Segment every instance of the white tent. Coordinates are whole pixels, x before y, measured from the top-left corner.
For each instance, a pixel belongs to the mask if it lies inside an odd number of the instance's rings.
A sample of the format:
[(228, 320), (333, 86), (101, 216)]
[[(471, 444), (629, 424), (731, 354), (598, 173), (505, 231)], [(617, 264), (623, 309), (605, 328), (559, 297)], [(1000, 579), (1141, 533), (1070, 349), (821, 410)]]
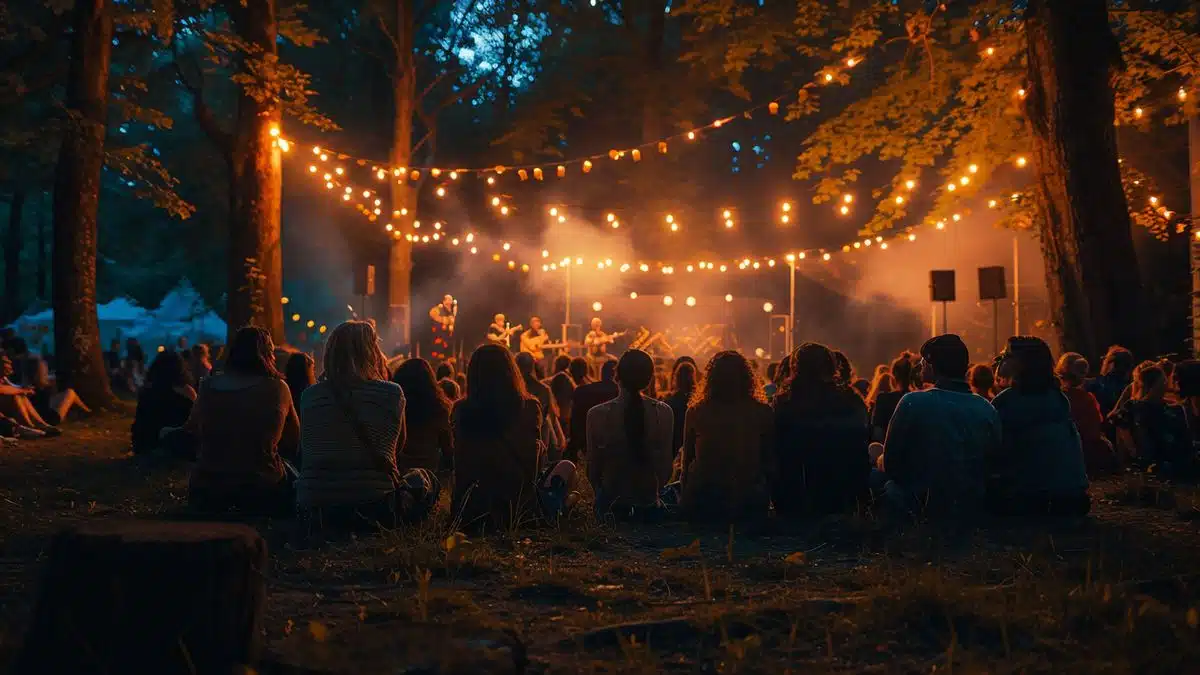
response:
[[(127, 297), (121, 297), (96, 307), (100, 331), (101, 344), (106, 348), (109, 342), (114, 339), (121, 339), (149, 316), (148, 312)], [(13, 324), (19, 335), (24, 337), (33, 351), (46, 351), (53, 343), (53, 309), (47, 309), (40, 312), (25, 315), (17, 319)]]

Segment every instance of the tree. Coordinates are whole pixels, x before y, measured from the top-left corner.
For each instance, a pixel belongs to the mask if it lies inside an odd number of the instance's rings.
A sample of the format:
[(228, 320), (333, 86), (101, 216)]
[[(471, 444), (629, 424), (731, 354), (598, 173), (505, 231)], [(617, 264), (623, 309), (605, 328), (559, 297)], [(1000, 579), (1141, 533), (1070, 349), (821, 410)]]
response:
[[(1114, 177), (1128, 195), (1128, 218), (1162, 236), (1183, 226), (1178, 215), (1162, 206), (1146, 176), (1128, 163), (1118, 165), (1112, 128), (1103, 133), (1095, 124), (1115, 95), (1119, 106), (1109, 123), (1146, 124), (1150, 118), (1139, 99), (1185, 71), (1170, 63), (1169, 46), (1180, 41), (1180, 31), (1163, 35), (1180, 3), (1160, 2), (1135, 12), (1118, 6), (1108, 15), (1118, 24), (1119, 48), (1108, 27), (1090, 23), (1091, 73), (1078, 66), (1070, 76), (1085, 78), (1098, 109), (1083, 130), (1056, 126), (1037, 139), (1029, 108), (1035, 73), (1027, 62), (1033, 48), (1021, 9), (1006, 0), (935, 4), (900, 1), (835, 6), (809, 2), (759, 9), (737, 3), (686, 2), (682, 9), (695, 15), (701, 34), (730, 33), (739, 38), (724, 57), (697, 48), (697, 58), (721, 65), (735, 90), (749, 74), (779, 63), (787, 52), (815, 57), (815, 77), (789, 105), (789, 120), (813, 116), (820, 120), (804, 140), (794, 178), (812, 182), (814, 204), (839, 203), (859, 182), (866, 182), (874, 203), (861, 233), (866, 234), (923, 223), (949, 224), (971, 214), (970, 199), (987, 203), (1004, 225), (1070, 239), (1092, 233), (1063, 230), (1063, 224), (1041, 222), (1046, 213), (1072, 211), (1062, 200), (1095, 201), (1095, 193), (1079, 190), (1106, 174), (1110, 193)], [(1092, 281), (1060, 307), (1054, 325), (1062, 347), (1096, 355), (1097, 343), (1119, 339), (1150, 348), (1144, 336), (1155, 332), (1148, 324), (1126, 321), (1118, 328), (1113, 315), (1140, 296), (1140, 283), (1123, 217), (1109, 215), (1098, 254), (1087, 253), (1073, 273), (1089, 280), (1120, 271), (1127, 285), (1119, 292)], [(1036, 160), (1029, 180), (1030, 151), (1046, 141), (1047, 133), (1059, 137), (1053, 142), (1089, 145), (1106, 167), (1090, 165), (1091, 179), (1075, 174), (1085, 168), (1073, 162), (1068, 175), (1051, 178), (1043, 172), (1056, 168)], [(1041, 87), (1048, 67), (1065, 76), (1061, 62), (1071, 56), (1063, 49), (1042, 53)], [(1114, 73), (1111, 66), (1119, 61), (1119, 49), (1138, 55), (1134, 68)], [(1046, 182), (1064, 181), (1066, 192), (1048, 193)], [(1047, 278), (1049, 288), (1064, 287), (1065, 280)], [(1127, 201), (1109, 196), (1108, 209)], [(831, 109), (829, 102), (844, 98), (849, 102)], [(779, 26), (795, 25), (791, 34), (781, 33)], [(824, 88), (846, 89), (825, 96)]]
[(22, 221), (25, 209), (26, 192), (18, 190), (13, 193), (9, 203), (9, 219), (3, 251), (5, 268), (4, 279), (4, 303), (0, 310), (0, 322), (8, 322), (18, 317), (21, 311), (20, 254), (23, 241)]
[[(190, 93), (196, 120), (220, 154), (228, 171), (228, 253), (226, 319), (231, 334), (246, 324), (266, 327), (278, 343), (285, 343), (282, 302), (281, 199), (281, 153), (290, 149), (286, 141), (280, 141), (282, 119), (285, 113), (304, 123), (332, 129), (332, 123), (308, 104), (310, 76), (280, 59), (278, 43), (281, 36), (300, 46), (312, 46), (321, 40), (298, 19), (296, 5), (277, 12), (276, 0), (223, 0), (211, 8), (204, 4), (199, 13), (184, 18), (200, 37), (200, 44), (178, 49), (173, 66), (180, 82)], [(205, 73), (194, 54), (188, 59), (196, 72), (188, 75), (183, 49), (199, 49), (223, 71), (233, 70), (229, 81), (237, 87), (231, 131), (221, 119), (223, 112), (211, 105), (205, 90)]]
[(1064, 347), (1098, 359), (1110, 344), (1123, 344), (1144, 355), (1152, 344), (1142, 317), (1144, 297), (1130, 229), (1131, 223), (1121, 179), (1114, 128), (1114, 95), (1108, 79), (1111, 68), (1120, 64), (1120, 49), (1110, 30), (1104, 0), (1030, 0), (1025, 15), (1028, 75), (1027, 115), (1032, 132), (1038, 222), (1054, 323)]
[(108, 93), (109, 66), (114, 29), (113, 16), (107, 0), (78, 0), (73, 11), (73, 34), (65, 103), (68, 117), (55, 174), (54, 196), (53, 303), (55, 315), (55, 342), (56, 372), (59, 385), (74, 388), (81, 398), (93, 407), (108, 405), (113, 399), (101, 350), (96, 305), (95, 280), (101, 169), (103, 165)]

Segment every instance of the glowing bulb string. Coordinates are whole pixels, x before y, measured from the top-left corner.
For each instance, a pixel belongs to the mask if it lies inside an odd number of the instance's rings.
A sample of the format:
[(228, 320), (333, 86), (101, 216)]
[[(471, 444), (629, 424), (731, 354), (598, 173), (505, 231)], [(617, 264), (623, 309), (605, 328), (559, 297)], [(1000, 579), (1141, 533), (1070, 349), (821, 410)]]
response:
[[(417, 180), (425, 172), (436, 178), (444, 174), (453, 179), (469, 174), (499, 176), (511, 171), (519, 174), (522, 180), (528, 180), (529, 172), (540, 171), (542, 176), (535, 176), (535, 180), (542, 180), (548, 171), (559, 177), (565, 177), (565, 167), (582, 165), (585, 173), (589, 171), (593, 162), (607, 158), (616, 160), (629, 156), (640, 162), (642, 152), (666, 154), (669, 143), (682, 140), (695, 141), (703, 132), (719, 128), (738, 119), (752, 119), (752, 114), (766, 109), (771, 116), (778, 114), (781, 101), (802, 90), (845, 83), (846, 71), (862, 63), (866, 57), (851, 55), (834, 65), (826, 66), (818, 70), (813, 80), (767, 100), (748, 107), (736, 113), (717, 118), (708, 123), (643, 143), (555, 161), (523, 164), (502, 164), (486, 167), (457, 168), (453, 167), (416, 165), (394, 166), (389, 163), (334, 150), (318, 145), (312, 147), (313, 154), (326, 159), (333, 157), (339, 160), (350, 160), (361, 166), (372, 165), (372, 171), (389, 173), (398, 178), (407, 176)], [(274, 129), (272, 134), (280, 143), (301, 147), (297, 140), (284, 137)]]

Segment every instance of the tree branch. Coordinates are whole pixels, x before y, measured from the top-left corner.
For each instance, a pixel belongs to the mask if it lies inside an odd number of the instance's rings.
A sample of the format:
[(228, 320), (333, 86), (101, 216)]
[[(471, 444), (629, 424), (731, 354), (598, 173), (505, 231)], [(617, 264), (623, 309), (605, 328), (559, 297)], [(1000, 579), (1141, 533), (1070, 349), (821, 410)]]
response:
[(180, 63), (177, 59), (173, 61), (173, 66), (181, 84), (190, 94), (192, 98), (194, 117), (201, 129), (209, 139), (217, 148), (225, 160), (232, 166), (234, 141), (232, 134), (222, 128), (214, 113), (204, 100), (203, 91), (203, 84), (195, 85), (190, 82), (182, 68)]

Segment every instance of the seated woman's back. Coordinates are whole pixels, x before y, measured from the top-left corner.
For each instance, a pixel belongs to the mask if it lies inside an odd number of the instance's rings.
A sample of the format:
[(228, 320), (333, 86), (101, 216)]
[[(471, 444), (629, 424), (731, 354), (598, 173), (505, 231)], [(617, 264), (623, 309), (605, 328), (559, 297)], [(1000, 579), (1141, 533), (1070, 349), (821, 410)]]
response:
[(992, 401), (1001, 425), (1000, 450), (992, 456), (985, 456), (985, 468), (988, 476), (990, 497), (1016, 499), (1036, 495), (1072, 495), (1086, 492), (1088, 484), (1081, 439), (1071, 415), (1070, 405), (1054, 372), (1054, 364), (1048, 345), (1035, 338), (1011, 338), (1001, 358), (1001, 364), (1013, 375), (1012, 386), (999, 393)]
[(195, 424), (199, 443), (198, 463), (193, 477), (218, 476), (257, 478), (273, 483), (284, 477), (280, 453), (294, 451), (298, 440), (298, 422), (287, 385), (280, 378), (227, 373), (208, 378), (201, 386), (188, 426)]
[(774, 412), (778, 469), (773, 494), (776, 510), (782, 514), (801, 513), (828, 513), (851, 509), (865, 496), (870, 468), (869, 453), (870, 427), (865, 403), (855, 392), (835, 380), (836, 362), (827, 347), (807, 343), (793, 354), (791, 378), (775, 399)]
[(397, 368), (390, 379), (401, 388), (405, 403), (405, 437), (396, 460), (401, 471), (418, 468), (436, 472), (447, 463), (453, 447), (450, 425), (451, 401), (435, 378), (435, 373), (431, 365), (422, 358), (404, 360)]
[(387, 381), (355, 379), (336, 382), (323, 380), (305, 389), (300, 408), (301, 432), (301, 469), (296, 485), (297, 502), (304, 506), (316, 506), (372, 503), (384, 498), (393, 490), (397, 481), (396, 452), (404, 432), (403, 415), (405, 401), (399, 386)]
[(617, 368), (620, 390), (617, 398), (591, 408), (587, 414), (588, 477), (596, 494), (595, 508), (599, 515), (607, 514), (616, 505), (634, 507), (651, 507), (658, 503), (660, 489), (670, 480), (674, 453), (671, 448), (673, 429), (673, 416), (668, 404), (641, 395), (654, 377), (653, 362), (646, 353), (638, 350), (629, 350), (622, 356)]
[(132, 428), (132, 447), (134, 453), (150, 452), (159, 445), (159, 434), (164, 427), (181, 427), (188, 421), (197, 393), (187, 383), (187, 374), (183, 360), (173, 352), (164, 352), (156, 358), (149, 371), (146, 385), (139, 391), (135, 416)]
[(686, 411), (681, 469), (681, 506), (691, 517), (739, 519), (743, 517), (765, 517), (769, 504), (769, 480), (774, 474), (773, 419), (771, 409), (765, 402), (749, 362), (736, 351), (718, 353), (710, 362), (693, 404)]
[(499, 345), (485, 345), (474, 352), (468, 365), (467, 378), (467, 396), (456, 404), (452, 413), (454, 473), (453, 509), (465, 526), (474, 527), (489, 525), (500, 528), (516, 525), (536, 517), (535, 482), (541, 459), (540, 443), (542, 415), (539, 403), (527, 394), (511, 353)]

